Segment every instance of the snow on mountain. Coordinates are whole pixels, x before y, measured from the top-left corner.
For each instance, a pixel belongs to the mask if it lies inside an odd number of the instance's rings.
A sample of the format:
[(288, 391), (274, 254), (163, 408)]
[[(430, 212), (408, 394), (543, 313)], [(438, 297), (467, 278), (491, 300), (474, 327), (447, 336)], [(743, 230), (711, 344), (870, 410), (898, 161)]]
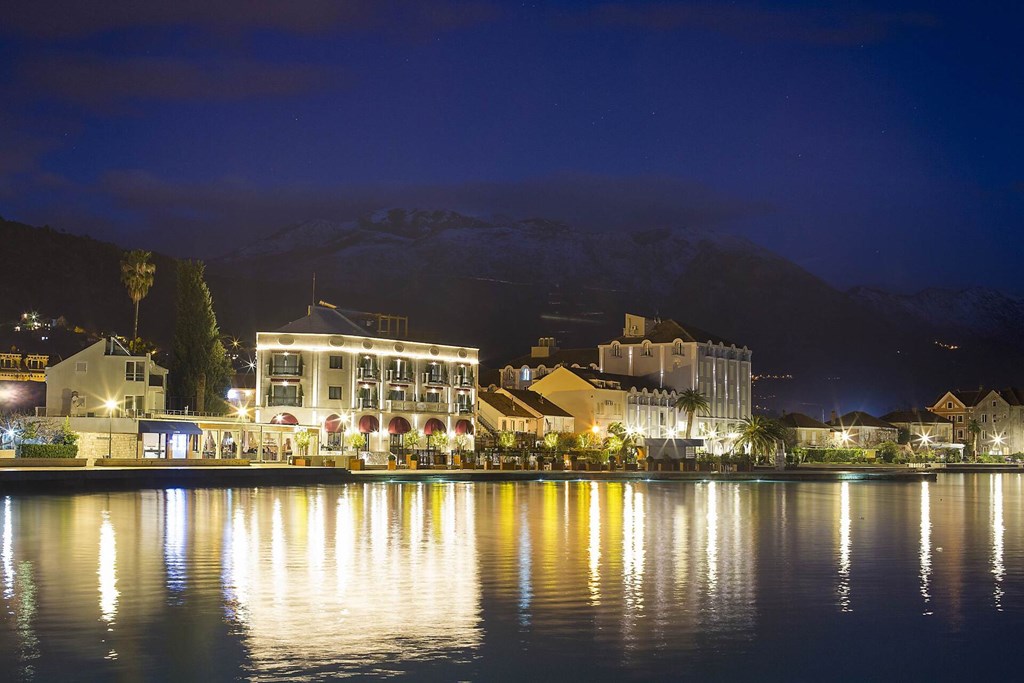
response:
[(707, 230), (660, 228), (634, 232), (590, 232), (542, 218), (514, 220), (468, 216), (452, 211), (385, 209), (354, 221), (338, 222), (317, 219), (286, 228), (220, 259), (225, 263), (259, 263), (271, 260), (279, 273), (300, 275), (309, 271), (332, 272), (343, 279), (370, 277), (383, 271), (428, 280), (432, 277), (484, 278), (528, 282), (566, 282), (636, 291), (652, 291), (674, 281), (686, 268), (701, 246), (713, 245), (724, 250), (771, 254), (746, 240)]
[(908, 316), (941, 330), (977, 334), (991, 338), (1002, 337), (1013, 338), (1024, 334), (1024, 299), (1007, 294), (991, 288), (975, 287), (959, 290), (940, 288), (925, 289), (912, 294), (900, 294), (867, 287), (857, 287), (849, 291), (851, 297), (884, 314), (895, 316)]

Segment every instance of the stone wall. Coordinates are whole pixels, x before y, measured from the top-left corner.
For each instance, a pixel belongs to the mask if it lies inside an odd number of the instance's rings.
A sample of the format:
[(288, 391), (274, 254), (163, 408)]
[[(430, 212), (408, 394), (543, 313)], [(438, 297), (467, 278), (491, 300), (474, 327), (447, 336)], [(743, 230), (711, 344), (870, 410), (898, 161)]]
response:
[[(79, 458), (106, 458), (108, 453), (108, 433), (79, 432)], [(110, 445), (113, 458), (138, 458), (138, 436), (134, 434), (124, 434), (114, 433)]]

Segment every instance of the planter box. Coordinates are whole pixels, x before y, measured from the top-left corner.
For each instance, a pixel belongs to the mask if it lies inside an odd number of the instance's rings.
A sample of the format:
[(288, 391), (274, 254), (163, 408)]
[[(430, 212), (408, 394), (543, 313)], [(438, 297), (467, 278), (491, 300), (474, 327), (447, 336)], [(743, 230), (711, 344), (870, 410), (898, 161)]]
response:
[(39, 467), (56, 468), (85, 467), (88, 461), (84, 458), (5, 458), (0, 464), (1, 468), (18, 467)]
[(415, 470), (419, 469), (419, 464), (417, 460), (410, 460), (408, 464), (408, 468), (411, 470)]
[(564, 462), (560, 459), (556, 459), (550, 463), (550, 471), (564, 471)]
[(638, 464), (636, 463), (626, 463), (624, 466), (624, 471), (638, 471)]
[(361, 458), (353, 458), (349, 460), (349, 469), (352, 471), (363, 471), (365, 468), (365, 461)]
[(516, 469), (517, 466), (513, 463), (508, 463), (502, 462), (500, 465), (500, 470), (512, 470)]
[(387, 468), (390, 472), (391, 471), (397, 470), (397, 462), (392, 460), (388, 460), (387, 464)]

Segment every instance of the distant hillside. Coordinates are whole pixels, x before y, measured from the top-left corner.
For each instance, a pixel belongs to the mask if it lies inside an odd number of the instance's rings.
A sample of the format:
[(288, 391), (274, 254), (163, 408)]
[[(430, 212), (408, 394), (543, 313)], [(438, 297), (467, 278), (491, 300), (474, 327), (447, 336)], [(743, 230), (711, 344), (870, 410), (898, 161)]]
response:
[[(556, 336), (563, 345), (591, 345), (620, 333), (624, 311), (671, 317), (721, 335), (753, 349), (755, 373), (792, 374), (794, 379), (758, 385), (769, 406), (818, 414), (819, 410), (864, 408), (879, 411), (922, 403), (949, 386), (1024, 384), (1024, 351), (1018, 343), (1024, 322), (1022, 302), (992, 290), (927, 291), (910, 297), (860, 288), (844, 293), (781, 256), (749, 241), (712, 231), (662, 227), (623, 233), (593, 232), (540, 218), (516, 221), (465, 216), (455, 212), (391, 209), (352, 222), (310, 221), (290, 226), (207, 264), (207, 274), (222, 330), (252, 340), (257, 329), (272, 329), (304, 314), (316, 272), (316, 296), (345, 308), (409, 315), (411, 336), (478, 345), (485, 359), (496, 362), (521, 353), (539, 336)], [(47, 229), (3, 221), (0, 234), (18, 256), (0, 272), (0, 315), (7, 320), (29, 307), (101, 328), (126, 332), (131, 322), (131, 303), (119, 281), (120, 247)], [(140, 326), (146, 335), (168, 344), (173, 330), (173, 260), (156, 254), (157, 284), (143, 303)]]
[[(86, 328), (130, 335), (133, 316), (133, 305), (120, 281), (120, 261), (124, 250), (116, 245), (47, 228), (40, 228), (0, 219), (0, 243), (4, 248), (4, 257), (0, 267), (0, 320), (16, 319), (23, 311), (34, 310), (50, 316), (64, 315), (72, 322)], [(155, 283), (140, 309), (140, 333), (166, 343), (173, 332), (174, 284), (174, 259), (155, 253), (153, 260), (157, 267)]]

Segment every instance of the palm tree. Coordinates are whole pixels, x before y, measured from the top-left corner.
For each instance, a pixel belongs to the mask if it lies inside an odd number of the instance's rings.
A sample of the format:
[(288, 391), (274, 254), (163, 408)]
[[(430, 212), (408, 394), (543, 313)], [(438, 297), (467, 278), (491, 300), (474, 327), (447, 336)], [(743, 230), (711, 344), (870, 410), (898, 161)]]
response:
[(697, 413), (706, 414), (710, 413), (710, 404), (706, 396), (696, 389), (686, 389), (680, 393), (675, 405), (676, 409), (687, 413), (686, 439), (692, 438), (692, 431), (694, 422), (694, 418)]
[(971, 438), (972, 452), (975, 463), (978, 455), (977, 444), (981, 429), (978, 420), (973, 418), (968, 421), (967, 427), (967, 431)]
[(135, 307), (133, 331), (131, 345), (134, 349), (138, 335), (138, 328), (139, 306), (140, 302), (147, 294), (154, 282), (156, 267), (150, 260), (152, 256), (151, 252), (142, 250), (134, 250), (126, 252), (121, 262), (121, 281), (126, 287)]
[(737, 446), (746, 447), (750, 453), (758, 459), (762, 455), (769, 455), (775, 452), (778, 443), (784, 442), (786, 435), (785, 427), (776, 421), (759, 416), (754, 416), (743, 420), (743, 426), (736, 442)]

